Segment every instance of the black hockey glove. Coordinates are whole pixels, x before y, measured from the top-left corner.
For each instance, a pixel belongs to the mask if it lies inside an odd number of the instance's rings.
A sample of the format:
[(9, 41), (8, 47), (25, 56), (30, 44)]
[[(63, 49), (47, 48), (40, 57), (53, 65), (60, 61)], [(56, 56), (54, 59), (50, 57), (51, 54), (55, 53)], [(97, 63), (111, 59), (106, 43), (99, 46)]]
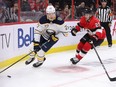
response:
[(93, 35), (92, 37), (91, 35), (90, 41), (95, 42), (98, 40), (98, 36), (97, 35)]
[(71, 31), (72, 36), (76, 36), (77, 31), (78, 33), (77, 29), (73, 28)]
[(33, 42), (34, 44), (34, 51), (37, 52), (41, 49), (39, 43), (40, 42)]

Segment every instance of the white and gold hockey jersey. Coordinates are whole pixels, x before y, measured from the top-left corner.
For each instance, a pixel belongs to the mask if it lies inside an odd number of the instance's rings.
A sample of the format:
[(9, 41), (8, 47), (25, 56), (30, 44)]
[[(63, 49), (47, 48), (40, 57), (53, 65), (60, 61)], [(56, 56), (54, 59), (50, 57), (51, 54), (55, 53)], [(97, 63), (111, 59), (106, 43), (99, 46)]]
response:
[(67, 30), (66, 30), (64, 22), (60, 17), (56, 16), (56, 19), (52, 21), (48, 20), (46, 15), (42, 17), (41, 17), (38, 24), (37, 29), (35, 29), (35, 35), (36, 33), (35, 38), (36, 42), (38, 38), (37, 36), (39, 35), (37, 35), (38, 33), (42, 35), (46, 40), (48, 40), (50, 36), (50, 34), (55, 33), (56, 36), (59, 37), (58, 35), (59, 33), (63, 33), (65, 37), (66, 35), (67, 37)]

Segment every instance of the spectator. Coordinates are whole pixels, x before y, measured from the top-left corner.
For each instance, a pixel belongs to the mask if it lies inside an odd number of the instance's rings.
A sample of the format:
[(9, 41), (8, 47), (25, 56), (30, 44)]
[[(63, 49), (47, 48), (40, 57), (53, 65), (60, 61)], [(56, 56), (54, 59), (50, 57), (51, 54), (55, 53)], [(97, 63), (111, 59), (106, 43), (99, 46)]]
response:
[(8, 8), (12, 7), (13, 5), (13, 4), (12, 0), (4, 0), (3, 2), (5, 3), (5, 7)]
[(31, 8), (29, 3), (28, 0), (21, 0), (21, 11), (31, 11)]
[(5, 19), (6, 19), (5, 15), (5, 11), (4, 6), (2, 2), (0, 2), (0, 23), (5, 23)]
[(40, 11), (44, 13), (45, 12), (45, 8), (46, 8), (44, 0), (36, 0), (36, 11)]
[(11, 7), (6, 8), (5, 14), (6, 16), (6, 20), (5, 21), (6, 23), (17, 22), (18, 20), (18, 2), (14, 2), (13, 6), (10, 8)]
[(64, 9), (61, 11), (60, 16), (62, 19), (66, 20), (70, 19), (71, 14), (71, 10), (69, 9), (69, 5), (65, 5)]
[(76, 14), (77, 18), (80, 18), (82, 16), (85, 9), (85, 3), (83, 2), (81, 2), (81, 4), (77, 6), (76, 7)]
[(57, 15), (60, 15), (60, 12), (61, 10), (59, 2), (56, 2), (54, 5), (56, 12)]
[(91, 7), (91, 4), (95, 3), (95, 0), (84, 0), (86, 7)]
[(36, 0), (28, 0), (29, 3), (31, 8), (31, 11), (35, 12), (36, 10)]
[(90, 8), (93, 12), (94, 14), (96, 11), (95, 3), (91, 3), (93, 4), (90, 4)]
[(79, 6), (83, 1), (84, 3), (84, 0), (75, 0), (75, 6)]

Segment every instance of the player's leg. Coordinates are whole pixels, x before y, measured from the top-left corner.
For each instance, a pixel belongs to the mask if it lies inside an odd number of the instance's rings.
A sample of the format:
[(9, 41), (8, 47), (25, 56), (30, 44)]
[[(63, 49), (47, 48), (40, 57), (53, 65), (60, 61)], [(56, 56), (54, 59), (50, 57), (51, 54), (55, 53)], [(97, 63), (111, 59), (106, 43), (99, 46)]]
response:
[(85, 43), (89, 41), (90, 37), (89, 34), (85, 34), (80, 40), (80, 41), (77, 46), (76, 53), (78, 54), (82, 49)]
[[(27, 65), (34, 61), (36, 53), (37, 52), (33, 52), (29, 55), (29, 59), (25, 61), (26, 66)], [(30, 52), (35, 50), (33, 48), (33, 43), (31, 43), (29, 47), (30, 48)]]
[(70, 59), (70, 60), (72, 63), (73, 64), (77, 64), (87, 53), (92, 47), (91, 43), (87, 42), (86, 42), (83, 47), (79, 53), (80, 54), (76, 54), (75, 57)]
[(78, 54), (84, 49), (82, 48), (86, 45), (84, 44), (89, 41), (90, 37), (88, 34), (86, 34), (81, 38), (76, 50), (76, 56), (75, 57), (70, 59), (71, 62), (75, 63), (75, 64), (79, 62), (80, 61), (76, 58), (77, 54), (79, 57), (80, 58), (81, 58)]
[(32, 65), (35, 67), (38, 67), (42, 65), (46, 59), (45, 57), (45, 53), (59, 40), (57, 37), (53, 36), (52, 35), (48, 42), (41, 46), (41, 50), (37, 52), (38, 58), (37, 59), (38, 61)]
[(27, 65), (34, 61), (35, 57), (37, 53), (41, 48), (41, 46), (48, 40), (45, 40), (41, 35), (40, 38), (40, 42), (34, 41), (30, 44), (29, 48), (31, 48), (30, 51), (35, 51), (33, 53), (29, 55), (31, 57), (27, 60), (26, 60), (25, 64)]
[(45, 57), (45, 53), (41, 48), (41, 50), (37, 52), (37, 62), (33, 64), (33, 67), (37, 67), (41, 66), (46, 59)]

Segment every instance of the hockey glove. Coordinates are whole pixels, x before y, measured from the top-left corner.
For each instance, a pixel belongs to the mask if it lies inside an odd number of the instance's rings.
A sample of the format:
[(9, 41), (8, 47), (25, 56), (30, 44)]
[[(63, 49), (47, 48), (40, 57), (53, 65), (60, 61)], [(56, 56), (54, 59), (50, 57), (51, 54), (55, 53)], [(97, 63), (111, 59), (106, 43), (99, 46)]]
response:
[(71, 31), (72, 36), (76, 36), (77, 31), (78, 33), (77, 29), (73, 28)]
[(37, 52), (41, 49), (39, 43), (40, 42), (34, 42), (34, 51)]
[(51, 40), (55, 42), (59, 40), (58, 37), (57, 38), (54, 34), (50, 36), (50, 40)]
[(92, 35), (90, 41), (95, 42), (98, 40), (98, 36), (97, 35), (93, 35), (93, 37)]

